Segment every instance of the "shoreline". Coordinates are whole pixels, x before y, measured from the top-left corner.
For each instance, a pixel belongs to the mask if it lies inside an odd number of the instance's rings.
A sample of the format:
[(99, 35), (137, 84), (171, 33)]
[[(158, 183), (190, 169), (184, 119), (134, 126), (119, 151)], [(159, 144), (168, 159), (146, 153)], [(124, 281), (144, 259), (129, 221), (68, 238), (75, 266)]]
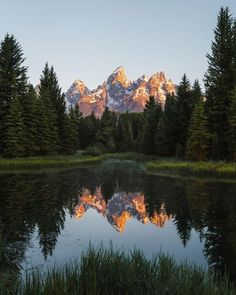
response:
[(198, 176), (203, 177), (210, 176), (228, 178), (232, 178), (236, 177), (236, 162), (225, 162), (221, 161), (217, 162), (212, 161), (204, 162), (193, 162), (171, 158), (158, 158), (153, 156), (149, 156), (139, 153), (129, 152), (131, 153), (110, 153), (98, 155), (83, 155), (57, 156), (34, 157), (24, 158), (0, 159), (0, 173), (26, 171), (37, 171), (45, 169), (74, 168), (86, 165), (91, 165), (100, 163), (105, 160), (111, 159), (128, 160), (134, 161), (143, 164), (147, 171), (152, 172), (156, 172), (168, 174), (187, 176)]

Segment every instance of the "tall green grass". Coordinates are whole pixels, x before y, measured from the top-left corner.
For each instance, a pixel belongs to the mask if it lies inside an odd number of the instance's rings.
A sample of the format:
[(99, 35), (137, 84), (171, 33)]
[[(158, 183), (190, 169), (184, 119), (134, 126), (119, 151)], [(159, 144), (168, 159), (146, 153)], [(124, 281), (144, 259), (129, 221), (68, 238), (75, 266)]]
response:
[(112, 295), (125, 294), (152, 294), (165, 295), (169, 294), (184, 295), (200, 295), (223, 294), (227, 295), (236, 294), (235, 290), (230, 284), (226, 277), (216, 280), (213, 275), (194, 265), (183, 263), (178, 265), (173, 258), (162, 254), (155, 256), (150, 260), (146, 259), (143, 253), (136, 250), (128, 254), (122, 251), (111, 249), (106, 250), (102, 248), (96, 249), (90, 247), (88, 251), (84, 254), (78, 262), (74, 261), (60, 267), (56, 267), (49, 269), (44, 273), (39, 271), (34, 271), (26, 276), (26, 278), (16, 284), (14, 288), (6, 290), (2, 289), (3, 294), (35, 295), (38, 294), (42, 295), (79, 294), (97, 295), (102, 294)]
[(74, 156), (56, 156), (34, 157), (23, 158), (5, 159), (0, 159), (0, 171), (6, 171), (30, 169), (34, 170), (35, 169), (54, 168), (69, 167), (73, 167), (90, 164), (98, 163), (102, 161), (102, 157), (88, 156), (81, 155), (77, 156), (76, 155)]
[(148, 161), (146, 164), (147, 169), (154, 171), (158, 171), (175, 172), (183, 174), (188, 174), (200, 176), (232, 177), (236, 177), (236, 163), (216, 162), (192, 162), (172, 160), (156, 160)]

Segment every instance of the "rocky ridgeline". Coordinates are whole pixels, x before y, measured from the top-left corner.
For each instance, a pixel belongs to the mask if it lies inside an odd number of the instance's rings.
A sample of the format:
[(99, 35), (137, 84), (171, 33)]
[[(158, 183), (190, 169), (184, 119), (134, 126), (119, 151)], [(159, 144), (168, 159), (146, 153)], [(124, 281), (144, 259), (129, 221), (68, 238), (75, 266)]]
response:
[(130, 81), (126, 76), (125, 71), (123, 67), (119, 67), (113, 72), (103, 84), (98, 86), (96, 89), (92, 90), (88, 89), (84, 83), (80, 80), (76, 80), (69, 89), (66, 94), (67, 103), (73, 105), (78, 104), (82, 113), (86, 116), (94, 112), (96, 116), (101, 116), (106, 106), (110, 109), (119, 112), (140, 112), (142, 111), (149, 96), (154, 96), (158, 102), (164, 105), (167, 93), (175, 92), (176, 87), (171, 80), (166, 78), (164, 72), (156, 73), (149, 78), (148, 76), (144, 75), (134, 81)]

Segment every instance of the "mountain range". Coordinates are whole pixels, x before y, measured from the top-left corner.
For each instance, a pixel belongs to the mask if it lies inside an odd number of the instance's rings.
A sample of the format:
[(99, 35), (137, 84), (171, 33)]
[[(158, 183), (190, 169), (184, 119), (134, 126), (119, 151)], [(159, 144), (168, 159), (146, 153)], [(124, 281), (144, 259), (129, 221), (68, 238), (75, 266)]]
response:
[(166, 78), (164, 72), (157, 73), (149, 77), (144, 75), (134, 81), (129, 80), (126, 75), (124, 67), (118, 67), (104, 82), (95, 89), (91, 90), (80, 80), (75, 81), (66, 93), (66, 99), (68, 104), (73, 106), (77, 104), (80, 108), (80, 111), (86, 116), (94, 112), (97, 117), (100, 117), (106, 106), (111, 110), (118, 112), (140, 112), (142, 111), (149, 96), (154, 96), (158, 102), (160, 102), (162, 106), (164, 105), (167, 93), (175, 92), (176, 87), (171, 80)]

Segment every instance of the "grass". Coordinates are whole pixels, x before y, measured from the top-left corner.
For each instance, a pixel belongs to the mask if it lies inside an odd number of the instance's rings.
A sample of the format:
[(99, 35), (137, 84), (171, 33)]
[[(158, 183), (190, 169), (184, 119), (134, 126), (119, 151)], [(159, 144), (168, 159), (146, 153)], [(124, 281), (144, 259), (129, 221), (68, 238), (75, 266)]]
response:
[(37, 270), (27, 274), (25, 278), (18, 282), (11, 288), (5, 284), (0, 284), (0, 294), (38, 295), (85, 294), (92, 295), (106, 294), (110, 295), (127, 294), (156, 294), (160, 295), (165, 294), (187, 295), (203, 294), (201, 295), (222, 294), (232, 295), (236, 294), (235, 290), (230, 284), (226, 277), (222, 278), (216, 280), (213, 275), (199, 267), (185, 263), (177, 264), (173, 258), (162, 254), (155, 256), (150, 260), (146, 259), (143, 253), (137, 250), (128, 254), (123, 251), (115, 250), (111, 248), (106, 250), (102, 248), (95, 249), (90, 247), (86, 253), (82, 256), (80, 261), (74, 261), (66, 264), (60, 267), (54, 267), (44, 272)]
[(83, 165), (92, 164), (98, 163), (102, 161), (102, 158), (98, 156), (76, 155), (72, 155), (74, 156), (56, 156), (34, 157), (21, 158), (7, 159), (0, 159), (0, 171), (11, 171), (29, 169), (40, 169), (49, 168), (74, 167)]
[(181, 174), (189, 175), (204, 176), (227, 177), (236, 177), (236, 163), (216, 162), (197, 162), (179, 161), (171, 159), (167, 160), (157, 159), (158, 160), (147, 161), (146, 164), (147, 169), (151, 171), (170, 172)]
[(125, 153), (106, 153), (98, 156), (81, 154), (68, 156), (56, 156), (34, 157), (7, 159), (0, 159), (0, 172), (33, 170), (61, 168), (70, 168), (79, 166), (99, 163), (104, 160), (111, 159), (130, 160), (143, 163), (149, 171), (179, 174), (186, 175), (224, 177), (232, 178), (236, 176), (236, 163), (218, 162), (208, 161), (210, 162), (195, 162), (183, 161), (170, 158), (171, 159), (164, 159), (133, 152), (127, 152)]

